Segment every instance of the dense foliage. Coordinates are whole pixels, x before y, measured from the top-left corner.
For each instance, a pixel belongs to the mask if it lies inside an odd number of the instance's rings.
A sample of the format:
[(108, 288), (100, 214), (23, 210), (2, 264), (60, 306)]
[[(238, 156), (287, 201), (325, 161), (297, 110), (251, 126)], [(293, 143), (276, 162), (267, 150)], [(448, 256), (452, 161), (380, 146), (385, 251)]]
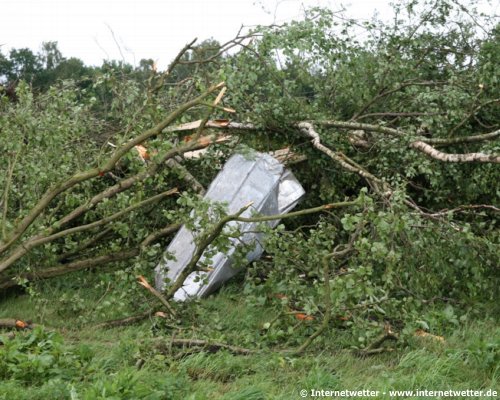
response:
[[(499, 26), (451, 0), (400, 2), (391, 24), (375, 20), (361, 24), (324, 9), (311, 9), (303, 20), (279, 26), (257, 28), (236, 54), (223, 52), (239, 40), (223, 46), (211, 41), (185, 49), (167, 72), (157, 72), (153, 63), (144, 60), (138, 68), (113, 62), (91, 69), (72, 59), (65, 61), (54, 43), (46, 43), (40, 56), (22, 48), (0, 58), (0, 75), (5, 83), (0, 103), (0, 130), (1, 246), (0, 289), (22, 284), (36, 293), (38, 279), (74, 272), (55, 284), (73, 288), (92, 286), (114, 293), (85, 319), (151, 307), (135, 281), (136, 274), (151, 276), (168, 236), (149, 237), (168, 225), (192, 221), (192, 208), (207, 216), (208, 206), (199, 199), (192, 177), (206, 187), (230, 153), (250, 147), (263, 152), (288, 147), (308, 159), (291, 167), (308, 192), (301, 208), (359, 198), (358, 206), (288, 220), (266, 235), (267, 258), (248, 267), (243, 288), (250, 304), (272, 304), (279, 312), (302, 311), (320, 324), (323, 315), (333, 315), (327, 322), (332, 328), (349, 329), (348, 345), (362, 348), (387, 327), (411, 336), (416, 328), (440, 332), (483, 314), (498, 315), (500, 241), (498, 212), (500, 171), (496, 162), (446, 162), (411, 147), (418, 141), (431, 144), (446, 154), (500, 154), (499, 134), (488, 140), (467, 141), (471, 136), (493, 132), (499, 128)], [(185, 132), (168, 127), (202, 118), (227, 118), (228, 106), (238, 111), (231, 120), (253, 124), (250, 131), (226, 130), (233, 136), (229, 142), (212, 145), (202, 158), (183, 160), (175, 157), (191, 149)], [(298, 344), (312, 332), (289, 329), (294, 322), (284, 318), (269, 328), (269, 345)], [(334, 157), (315, 147), (296, 124), (302, 120), (314, 124), (323, 144), (334, 153)], [(153, 132), (146, 137), (150, 160), (142, 160), (132, 145), (110, 165), (110, 160), (143, 132)], [(225, 216), (219, 206), (217, 213), (197, 224), (202, 238)], [(228, 91), (221, 105), (210, 105), (217, 92), (211, 85), (225, 80)], [(60, 300), (74, 311), (83, 311), (76, 293)], [(182, 194), (141, 203), (174, 187)], [(223, 232), (213, 246), (224, 249), (232, 232)], [(76, 231), (45, 241), (36, 241), (72, 228)], [(195, 96), (205, 96), (180, 112), (176, 112)], [(98, 221), (104, 221), (83, 231), (77, 228)], [(350, 250), (338, 258), (335, 252), (342, 248)], [(6, 89), (16, 85), (14, 97)]]

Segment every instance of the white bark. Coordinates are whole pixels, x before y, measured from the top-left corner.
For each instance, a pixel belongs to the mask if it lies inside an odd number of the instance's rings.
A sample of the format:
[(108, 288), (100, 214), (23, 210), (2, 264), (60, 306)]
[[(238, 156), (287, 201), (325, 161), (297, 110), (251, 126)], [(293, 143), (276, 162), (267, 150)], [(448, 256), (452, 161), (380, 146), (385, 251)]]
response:
[(410, 144), (410, 147), (416, 149), (433, 158), (444, 162), (465, 163), (470, 162), (493, 163), (500, 163), (500, 156), (495, 155), (491, 155), (483, 153), (475, 153), (455, 154), (445, 153), (440, 151), (436, 149), (430, 145), (422, 141), (415, 141)]

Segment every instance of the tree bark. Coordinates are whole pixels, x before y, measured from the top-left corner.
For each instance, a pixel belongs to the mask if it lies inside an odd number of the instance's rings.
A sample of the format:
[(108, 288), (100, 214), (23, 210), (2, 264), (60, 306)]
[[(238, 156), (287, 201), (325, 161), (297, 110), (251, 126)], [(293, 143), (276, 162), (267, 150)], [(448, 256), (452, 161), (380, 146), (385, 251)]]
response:
[(432, 158), (445, 162), (460, 163), (469, 163), (473, 162), (488, 163), (500, 163), (500, 156), (493, 155), (489, 155), (484, 153), (475, 153), (455, 154), (445, 153), (440, 151), (436, 149), (430, 145), (422, 141), (415, 141), (410, 144), (410, 148), (411, 147), (420, 151)]

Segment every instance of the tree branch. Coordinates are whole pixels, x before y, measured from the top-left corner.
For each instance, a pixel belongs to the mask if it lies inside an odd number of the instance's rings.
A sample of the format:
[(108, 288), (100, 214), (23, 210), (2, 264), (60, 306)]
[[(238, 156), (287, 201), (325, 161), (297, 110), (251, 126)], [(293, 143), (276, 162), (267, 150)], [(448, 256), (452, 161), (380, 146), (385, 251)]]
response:
[(53, 241), (67, 235), (78, 233), (105, 225), (120, 218), (134, 210), (148, 205), (158, 201), (170, 195), (178, 192), (177, 188), (167, 191), (135, 204), (132, 205), (116, 213), (109, 216), (85, 225), (81, 225), (58, 232), (48, 236), (38, 237), (25, 241), (22, 245), (18, 247), (6, 258), (0, 262), (0, 272), (2, 272), (27, 253), (34, 248)]
[(178, 53), (176, 57), (174, 59), (169, 65), (166, 71), (161, 74), (158, 84), (150, 91), (153, 93), (155, 93), (159, 91), (164, 85), (165, 79), (171, 74), (174, 69), (179, 63), (180, 60), (185, 53), (192, 48), (192, 46), (197, 40), (197, 38), (194, 38), (191, 42), (187, 43)]
[(42, 325), (32, 323), (31, 321), (26, 321), (18, 319), (12, 318), (2, 318), (4, 319), (0, 319), (0, 328), (12, 328), (20, 330), (23, 330), (32, 329), (36, 327)]
[(496, 138), (500, 137), (500, 129), (489, 133), (475, 135), (471, 136), (450, 138), (426, 138), (422, 140), (424, 142), (428, 144), (443, 145), (449, 145), (467, 143), (472, 143), (479, 142), (496, 139)]
[(48, 189), (39, 201), (12, 231), (6, 240), (2, 240), (0, 247), (0, 254), (6, 251), (17, 239), (21, 237), (26, 230), (43, 211), (56, 196), (79, 183), (93, 178), (107, 172), (111, 171), (118, 161), (131, 149), (135, 146), (140, 144), (149, 138), (157, 135), (181, 115), (188, 110), (202, 102), (204, 99), (217, 90), (225, 86), (223, 82), (213, 86), (196, 98), (182, 105), (172, 112), (162, 121), (151, 129), (147, 130), (130, 141), (126, 142), (114, 152), (102, 167), (93, 168), (83, 172), (78, 172), (68, 179), (60, 182)]
[(189, 262), (179, 275), (174, 283), (168, 289), (166, 296), (167, 301), (174, 297), (175, 292), (182, 287), (183, 284), (188, 275), (195, 271), (197, 264), (206, 248), (217, 238), (222, 231), (226, 223), (233, 220), (238, 217), (253, 204), (249, 203), (234, 214), (223, 217), (213, 228), (213, 229), (201, 237), (199, 243), (196, 247), (196, 250)]
[(355, 119), (359, 120), (367, 118), (376, 117), (406, 117), (425, 116), (444, 115), (447, 113), (441, 112), (377, 112), (373, 113), (370, 113), (361, 115)]
[(171, 316), (175, 317), (176, 313), (175, 312), (171, 306), (161, 293), (157, 291), (154, 287), (151, 286), (144, 276), (141, 275), (137, 277), (138, 281), (139, 284), (145, 288), (159, 300), (166, 308), (169, 312)]
[(1, 230), (2, 240), (5, 240), (6, 236), (7, 215), (8, 209), (8, 205), (10, 188), (12, 180), (13, 172), (15, 168), (19, 154), (19, 152), (16, 152), (12, 163), (9, 156), (8, 161), (8, 166), (7, 175), (2, 201), (3, 207), (1, 225)]
[(433, 86), (442, 85), (448, 83), (445, 81), (427, 81), (419, 82), (413, 80), (407, 81), (402, 83), (394, 89), (387, 90), (380, 93), (374, 97), (363, 106), (360, 111), (357, 112), (350, 120), (354, 120), (358, 119), (360, 115), (364, 114), (369, 108), (379, 100), (389, 95), (399, 91), (407, 87), (412, 86), (428, 86), (426, 87)]
[(332, 127), (350, 130), (362, 130), (381, 133), (386, 134), (397, 137), (405, 137), (406, 133), (398, 129), (390, 128), (378, 125), (362, 123), (345, 121), (329, 120), (322, 120), (318, 121), (311, 121), (318, 125), (328, 127)]
[(486, 154), (484, 153), (477, 153), (455, 154), (444, 153), (436, 149), (430, 145), (422, 141), (415, 141), (410, 144), (410, 148), (411, 147), (420, 151), (432, 158), (445, 162), (460, 163), (480, 162), (481, 163), (500, 163), (500, 156)]
[(49, 268), (45, 268), (41, 270), (14, 276), (10, 276), (0, 279), (0, 289), (6, 289), (12, 287), (17, 286), (19, 281), (31, 281), (39, 279), (45, 279), (60, 276), (68, 273), (91, 268), (114, 262), (123, 261), (138, 256), (144, 248), (148, 246), (152, 243), (165, 236), (174, 232), (180, 228), (180, 224), (173, 224), (154, 232), (149, 235), (135, 248), (125, 249), (108, 254), (87, 259), (74, 261), (67, 264), (60, 264)]
[(435, 212), (429, 215), (437, 217), (439, 216), (443, 216), (452, 213), (461, 212), (469, 210), (473, 210), (482, 209), (490, 210), (494, 212), (500, 212), (500, 208), (493, 205), (481, 204), (477, 205), (464, 205), (451, 209), (446, 209)]
[(91, 237), (90, 239), (81, 243), (75, 248), (72, 250), (58, 255), (56, 258), (57, 261), (62, 261), (66, 260), (71, 257), (88, 248), (94, 244), (99, 242), (107, 235), (112, 231), (112, 227), (107, 227)]
[(192, 272), (196, 271), (197, 264), (206, 249), (222, 232), (225, 225), (230, 221), (249, 222), (265, 222), (279, 219), (283, 219), (306, 215), (336, 208), (351, 206), (360, 204), (361, 198), (352, 201), (348, 201), (328, 204), (316, 207), (288, 213), (275, 215), (251, 217), (241, 217), (241, 214), (247, 210), (253, 203), (250, 203), (239, 210), (234, 214), (225, 216), (208, 232), (202, 236), (190, 261), (178, 276), (173, 285), (169, 286), (166, 296), (167, 301), (173, 298), (177, 290), (181, 288), (185, 280)]
[[(478, 111), (479, 111), (484, 107), (490, 104), (499, 103), (500, 99), (492, 99), (473, 108), (470, 113), (465, 116), (462, 120), (449, 131), (449, 136), (451, 136), (459, 129), (472, 117), (476, 115)], [(476, 102), (479, 97), (483, 91), (482, 87), (476, 97)]]
[[(388, 190), (387, 184), (356, 163), (341, 152), (335, 152), (322, 144), (319, 134), (315, 130), (313, 124), (309, 122), (301, 122), (297, 125), (303, 134), (311, 138), (314, 147), (324, 153), (337, 162), (345, 169), (349, 171), (357, 174), (368, 181), (368, 182), (374, 189), (378, 193)], [(349, 125), (366, 125), (364, 124), (345, 123)]]
[(94, 328), (97, 329), (102, 329), (111, 328), (128, 325), (136, 323), (142, 321), (147, 318), (152, 316), (154, 313), (154, 311), (148, 310), (148, 311), (132, 316), (109, 321), (95, 325)]
[(214, 353), (221, 350), (226, 350), (233, 354), (242, 355), (249, 355), (257, 353), (257, 351), (214, 341), (208, 340), (194, 339), (166, 338), (160, 337), (152, 340), (156, 348), (161, 352), (167, 352), (172, 346), (179, 347), (201, 347), (200, 351), (207, 351), (211, 353)]

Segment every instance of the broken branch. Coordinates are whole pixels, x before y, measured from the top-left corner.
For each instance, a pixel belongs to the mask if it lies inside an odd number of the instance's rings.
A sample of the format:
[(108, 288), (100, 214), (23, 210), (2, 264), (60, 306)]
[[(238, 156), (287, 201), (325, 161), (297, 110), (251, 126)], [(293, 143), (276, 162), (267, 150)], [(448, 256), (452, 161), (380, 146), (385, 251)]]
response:
[(41, 325), (35, 324), (28, 320), (26, 321), (18, 319), (10, 318), (2, 318), (4, 319), (0, 319), (0, 328), (16, 329), (21, 330), (34, 329), (32, 328), (36, 327)]
[(154, 311), (148, 311), (132, 316), (124, 318), (108, 321), (95, 325), (94, 328), (99, 329), (113, 328), (116, 327), (130, 325), (135, 323), (140, 322), (154, 314)]
[(138, 281), (139, 284), (145, 288), (157, 298), (167, 309), (171, 315), (175, 317), (176, 313), (175, 312), (171, 306), (161, 293), (151, 286), (144, 276), (143, 277), (142, 275), (137, 277)]
[(500, 156), (495, 155), (491, 155), (483, 153), (475, 153), (455, 154), (445, 153), (440, 151), (436, 149), (430, 145), (422, 141), (415, 141), (410, 144), (410, 147), (414, 148), (419, 150), (430, 157), (444, 162), (461, 163), (479, 162), (482, 163), (500, 163)]
[(214, 353), (221, 350), (226, 350), (234, 354), (241, 355), (249, 355), (257, 353), (258, 351), (214, 341), (195, 339), (190, 339), (164, 338), (162, 337), (153, 339), (153, 343), (156, 349), (162, 352), (169, 352), (170, 347), (201, 347), (200, 351), (207, 351), (211, 353)]

